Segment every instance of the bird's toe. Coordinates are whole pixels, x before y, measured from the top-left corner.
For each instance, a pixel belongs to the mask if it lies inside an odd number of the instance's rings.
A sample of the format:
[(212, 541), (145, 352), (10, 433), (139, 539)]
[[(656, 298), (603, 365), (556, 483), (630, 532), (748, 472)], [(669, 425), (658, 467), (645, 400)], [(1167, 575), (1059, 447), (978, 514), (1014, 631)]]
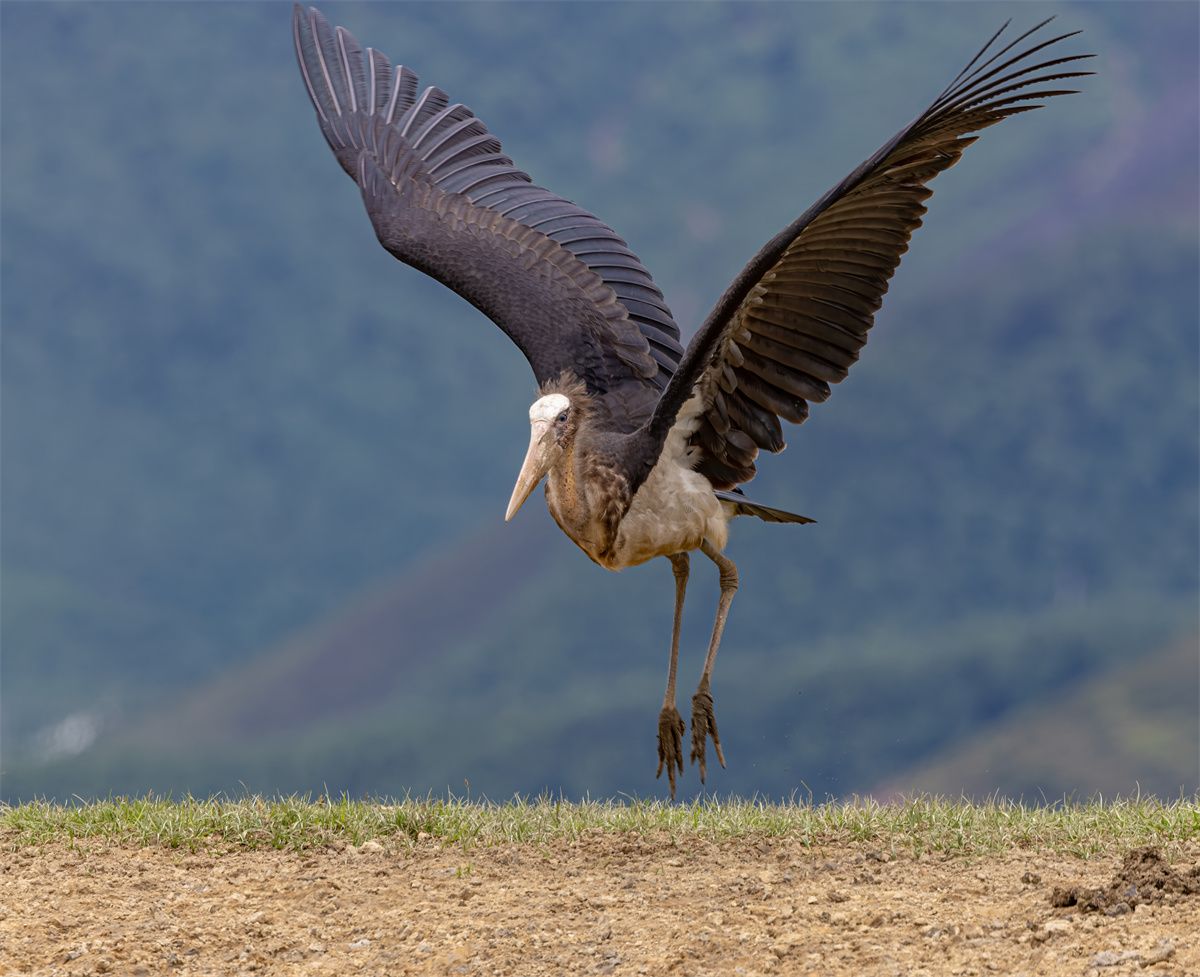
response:
[(685, 729), (684, 721), (674, 706), (663, 707), (660, 713), (658, 728), (658, 766), (655, 778), (661, 777), (665, 766), (667, 772), (672, 800), (675, 796), (677, 775), (681, 775), (683, 771), (682, 742)]
[(723, 769), (726, 765), (715, 719), (713, 700), (710, 689), (705, 682), (697, 691), (692, 700), (692, 738), (691, 761), (699, 763), (701, 784), (706, 780), (706, 754), (707, 740), (711, 736), (718, 761)]

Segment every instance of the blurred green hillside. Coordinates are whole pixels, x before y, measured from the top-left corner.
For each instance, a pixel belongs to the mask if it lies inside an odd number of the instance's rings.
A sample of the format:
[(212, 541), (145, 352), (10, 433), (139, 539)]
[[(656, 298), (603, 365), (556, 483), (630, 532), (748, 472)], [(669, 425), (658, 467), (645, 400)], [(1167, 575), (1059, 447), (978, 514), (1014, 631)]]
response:
[[(0, 273), (2, 450), (0, 799), (154, 789), (421, 791), (470, 784), (497, 797), (547, 787), (594, 795), (653, 790), (653, 739), (669, 637), (672, 585), (666, 562), (612, 576), (587, 563), (534, 504), (506, 527), (501, 517), (524, 446), (532, 376), (506, 338), (468, 305), (385, 254), (317, 129), (292, 57), (287, 4), (0, 4)], [(1198, 584), (1197, 7), (1185, 4), (867, 4), (325, 5), (327, 15), (473, 107), (533, 178), (593, 210), (627, 236), (689, 333), (758, 246), (916, 114), (1006, 17), (1030, 25), (1051, 12), (1099, 59), (1085, 92), (991, 130), (936, 187), (928, 218), (898, 272), (861, 364), (749, 487), (753, 497), (817, 517), (807, 528), (737, 523), (729, 551), (743, 575), (715, 677), (716, 706), (731, 766), (710, 781), (717, 790), (848, 794), (935, 763), (1026, 710), (1049, 709), (1196, 632)], [(697, 563), (685, 620), (684, 687), (690, 691), (715, 607), (716, 577)], [(1006, 770), (994, 789), (1095, 790), (1081, 760), (1077, 774)], [(1167, 735), (1162, 783), (1197, 787), (1197, 753)], [(1117, 782), (1145, 780), (1134, 750)], [(1128, 715), (1155, 715), (1153, 690)]]
[[(1130, 775), (1136, 776), (1141, 794), (1175, 797), (1190, 772), (1181, 760), (1196, 760), (1200, 734), (1200, 714), (1196, 710), (1197, 668), (1197, 636), (1193, 634), (1158, 651), (1083, 682), (1069, 695), (1041, 704), (1023, 707), (914, 769), (895, 772), (890, 778), (901, 794), (915, 791), (984, 797), (994, 793), (998, 782), (1027, 801), (1037, 801), (1047, 785), (1069, 784), (1072, 778), (1108, 798), (1131, 790)], [(888, 794), (886, 784), (878, 792)]]

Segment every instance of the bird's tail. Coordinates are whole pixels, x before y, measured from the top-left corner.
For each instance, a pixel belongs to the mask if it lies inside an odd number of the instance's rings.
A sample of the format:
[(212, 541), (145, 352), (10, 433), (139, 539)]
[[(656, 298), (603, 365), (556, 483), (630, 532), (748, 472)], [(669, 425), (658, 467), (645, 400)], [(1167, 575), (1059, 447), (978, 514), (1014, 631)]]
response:
[(740, 491), (715, 490), (714, 494), (722, 501), (729, 504), (733, 507), (734, 515), (753, 515), (767, 522), (804, 524), (815, 523), (814, 519), (757, 503), (746, 499)]

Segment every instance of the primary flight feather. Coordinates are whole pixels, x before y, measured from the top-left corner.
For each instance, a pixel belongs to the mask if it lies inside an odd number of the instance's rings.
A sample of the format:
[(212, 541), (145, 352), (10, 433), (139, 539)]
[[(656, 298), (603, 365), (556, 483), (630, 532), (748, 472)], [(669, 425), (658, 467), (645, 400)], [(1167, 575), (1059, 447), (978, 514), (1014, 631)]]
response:
[(912, 232), (921, 224), (932, 178), (957, 162), (978, 131), (1071, 90), (1060, 83), (1091, 74), (1076, 67), (1088, 54), (1051, 55), (1051, 49), (1077, 32), (1035, 39), (1047, 20), (1002, 46), (1002, 27), (926, 110), (762, 248), (729, 286), (685, 350), (663, 295), (637, 257), (611, 228), (577, 205), (531, 183), (474, 113), (435, 87), (420, 88), (417, 75), (329, 23), (316, 9), (296, 7), (292, 21), (297, 58), (320, 128), (342, 167), (358, 185), (377, 237), (392, 255), (447, 285), (498, 324), (528, 359), (539, 387), (529, 412), (531, 440), (504, 518), (510, 519), (544, 478), (549, 511), (562, 530), (597, 564), (616, 571), (662, 555), (673, 564), (676, 597), (667, 686), (658, 726), (658, 774), (667, 771), (672, 796), (683, 767), (683, 721), (676, 708), (676, 666), (690, 552), (698, 549), (718, 565), (721, 593), (710, 645), (693, 702), (691, 755), (705, 781), (707, 739), (725, 764), (713, 709), (711, 673), (737, 580), (736, 566), (724, 554), (731, 517), (750, 514), (771, 522), (806, 523), (812, 520), (745, 499), (738, 486), (754, 477), (758, 453), (784, 448), (783, 421), (800, 424), (856, 361)]

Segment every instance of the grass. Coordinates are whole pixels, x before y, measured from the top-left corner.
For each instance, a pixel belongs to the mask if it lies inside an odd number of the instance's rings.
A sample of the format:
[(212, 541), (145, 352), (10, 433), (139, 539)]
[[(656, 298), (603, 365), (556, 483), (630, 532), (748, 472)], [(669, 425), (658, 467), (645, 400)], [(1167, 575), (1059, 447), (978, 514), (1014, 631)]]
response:
[(1000, 799), (979, 803), (921, 796), (888, 805), (865, 799), (825, 803), (703, 799), (685, 805), (646, 800), (569, 802), (546, 797), (498, 803), (457, 798), (380, 801), (300, 797), (181, 799), (147, 797), (61, 804), (39, 801), (14, 806), (0, 805), (0, 846), (10, 849), (94, 839), (115, 843), (200, 850), (307, 849), (377, 840), (399, 848), (431, 840), (468, 847), (515, 843), (545, 844), (578, 839), (597, 833), (621, 833), (675, 840), (692, 837), (707, 840), (785, 838), (807, 845), (862, 842), (894, 851), (982, 854), (1016, 848), (1052, 850), (1085, 857), (1150, 843), (1170, 849), (1200, 840), (1200, 798), (1167, 802), (1146, 798), (1030, 806)]

